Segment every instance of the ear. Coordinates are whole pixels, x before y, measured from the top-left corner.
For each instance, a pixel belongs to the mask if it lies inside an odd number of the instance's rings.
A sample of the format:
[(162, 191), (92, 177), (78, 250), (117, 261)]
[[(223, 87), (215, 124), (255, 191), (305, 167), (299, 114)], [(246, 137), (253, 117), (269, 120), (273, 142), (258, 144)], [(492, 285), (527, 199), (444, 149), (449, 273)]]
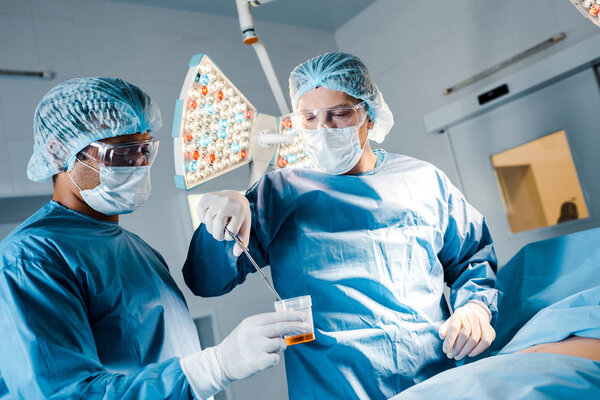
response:
[(369, 115), (367, 118), (368, 118), (368, 125), (367, 123), (368, 130), (370, 130), (374, 128), (374, 123), (371, 119)]

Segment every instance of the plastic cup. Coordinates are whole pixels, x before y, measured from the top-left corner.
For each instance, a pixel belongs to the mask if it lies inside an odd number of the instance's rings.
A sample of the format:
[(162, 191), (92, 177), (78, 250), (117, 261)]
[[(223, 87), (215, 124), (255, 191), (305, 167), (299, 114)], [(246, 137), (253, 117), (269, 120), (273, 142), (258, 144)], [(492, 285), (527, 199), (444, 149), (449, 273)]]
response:
[(314, 329), (312, 313), (312, 304), (310, 295), (307, 295), (278, 301), (274, 303), (275, 311), (298, 311), (303, 313), (310, 326), (310, 330), (304, 333), (297, 335), (284, 337), (288, 346), (313, 341), (314, 339)]

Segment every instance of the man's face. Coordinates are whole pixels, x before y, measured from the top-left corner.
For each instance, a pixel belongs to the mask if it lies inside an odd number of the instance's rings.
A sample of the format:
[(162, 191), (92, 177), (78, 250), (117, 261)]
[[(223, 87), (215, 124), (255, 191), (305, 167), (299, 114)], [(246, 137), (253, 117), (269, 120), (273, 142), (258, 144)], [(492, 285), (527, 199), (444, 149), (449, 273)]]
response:
[[(91, 168), (84, 166), (81, 162), (83, 162), (97, 170), (100, 170), (100, 165), (94, 158), (93, 150), (89, 155), (89, 157), (80, 155), (78, 157), (80, 161), (76, 161), (70, 173), (79, 185), (82, 190), (92, 189), (100, 184), (100, 180), (99, 173)], [(143, 141), (151, 139), (149, 131), (144, 133), (138, 133), (127, 135), (122, 135), (101, 140), (98, 142), (109, 144), (113, 144), (130, 143)]]
[[(353, 106), (360, 103), (361, 101), (343, 92), (320, 87), (318, 87), (309, 91), (300, 97), (296, 111), (309, 111), (315, 109), (331, 108), (343, 106)], [(359, 129), (359, 135), (361, 147), (363, 147), (368, 137), (368, 130), (373, 128), (373, 123), (368, 116), (362, 125)]]

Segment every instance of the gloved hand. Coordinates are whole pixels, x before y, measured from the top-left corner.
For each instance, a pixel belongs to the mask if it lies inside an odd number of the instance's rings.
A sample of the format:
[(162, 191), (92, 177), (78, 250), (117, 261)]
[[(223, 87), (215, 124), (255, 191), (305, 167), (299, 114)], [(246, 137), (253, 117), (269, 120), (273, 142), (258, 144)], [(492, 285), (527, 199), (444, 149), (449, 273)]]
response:
[[(198, 203), (197, 212), (200, 222), (205, 224), (207, 230), (217, 241), (230, 240), (235, 240), (229, 234), (225, 234), (225, 226), (241, 240), (243, 244), (247, 247), (249, 243), (251, 227), (251, 214), (248, 199), (238, 192), (229, 190), (224, 191), (209, 193), (202, 195)], [(233, 249), (234, 256), (238, 257), (243, 251), (241, 247), (236, 243)]]
[(278, 364), (280, 360), (279, 352), (285, 350), (287, 346), (283, 336), (301, 334), (310, 331), (310, 325), (304, 321), (302, 312), (293, 311), (284, 311), (261, 314), (249, 317), (242, 321), (221, 343), (216, 346), (208, 348), (198, 353), (180, 360), (181, 367), (197, 398), (207, 398), (222, 390), (233, 381), (246, 378)]
[(443, 323), (439, 330), (439, 338), (444, 339), (443, 346), (443, 350), (446, 354), (448, 358), (453, 358), (460, 360), (467, 356), (473, 357), (478, 355), (488, 348), (495, 338), (495, 331), (490, 324), (491, 320), (491, 313), (486, 305), (479, 301), (470, 301), (455, 311), (450, 318)]

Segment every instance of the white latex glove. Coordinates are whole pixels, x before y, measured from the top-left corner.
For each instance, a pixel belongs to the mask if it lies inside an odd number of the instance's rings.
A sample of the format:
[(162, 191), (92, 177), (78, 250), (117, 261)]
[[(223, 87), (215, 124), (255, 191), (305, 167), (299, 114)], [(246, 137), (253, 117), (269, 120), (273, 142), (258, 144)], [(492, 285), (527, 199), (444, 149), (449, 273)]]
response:
[(216, 346), (208, 348), (198, 353), (180, 360), (181, 367), (196, 397), (200, 399), (205, 399), (222, 390), (233, 381), (250, 377), (259, 372), (277, 365), (280, 360), (279, 352), (285, 350), (287, 346), (283, 336), (301, 334), (310, 331), (311, 327), (303, 318), (303, 313), (294, 311), (284, 311), (261, 314), (249, 317), (242, 321), (221, 343)]
[[(198, 203), (197, 212), (200, 222), (205, 224), (207, 230), (217, 241), (230, 240), (235, 240), (229, 234), (225, 234), (226, 227), (239, 238), (246, 247), (249, 243), (251, 227), (251, 214), (248, 199), (238, 192), (229, 190), (209, 193), (202, 195)], [(233, 249), (234, 256), (238, 257), (243, 251), (237, 242)]]
[(455, 311), (450, 318), (443, 323), (439, 330), (439, 338), (444, 339), (443, 346), (443, 350), (446, 354), (448, 358), (453, 358), (460, 360), (467, 356), (474, 357), (478, 355), (488, 348), (495, 338), (495, 331), (490, 324), (491, 320), (491, 313), (488, 308), (483, 302), (474, 300), (467, 303)]

